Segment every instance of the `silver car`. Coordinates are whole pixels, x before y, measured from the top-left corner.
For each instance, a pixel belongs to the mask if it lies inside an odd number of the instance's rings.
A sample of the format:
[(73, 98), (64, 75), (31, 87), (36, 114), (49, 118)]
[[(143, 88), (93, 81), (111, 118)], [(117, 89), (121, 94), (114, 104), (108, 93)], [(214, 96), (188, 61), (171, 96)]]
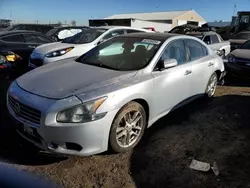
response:
[(17, 122), (17, 132), (24, 138), (44, 150), (61, 154), (65, 154), (85, 156), (100, 153), (110, 149), (116, 152), (125, 152), (136, 146), (142, 137), (145, 129), (152, 125), (159, 119), (178, 107), (200, 96), (213, 97), (217, 83), (223, 79), (224, 74), (224, 66), (221, 58), (214, 53), (205, 43), (198, 39), (190, 36), (153, 33), (135, 33), (133, 34), (119, 36), (107, 41), (91, 50), (77, 59), (67, 59), (43, 66), (27, 73), (13, 82), (9, 88), (7, 98), (7, 105), (10, 113)]

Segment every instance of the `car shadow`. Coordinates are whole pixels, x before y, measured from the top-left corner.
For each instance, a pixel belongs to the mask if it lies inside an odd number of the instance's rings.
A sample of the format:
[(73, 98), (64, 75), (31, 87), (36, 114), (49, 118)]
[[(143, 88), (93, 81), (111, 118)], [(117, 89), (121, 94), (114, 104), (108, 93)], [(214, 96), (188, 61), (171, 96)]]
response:
[(13, 164), (30, 165), (43, 165), (55, 163), (62, 161), (67, 159), (67, 157), (52, 155), (44, 153), (38, 152), (38, 149), (34, 146), (30, 144), (25, 143), (17, 134), (14, 128), (14, 124), (9, 115), (6, 105), (6, 93), (7, 89), (11, 82), (8, 80), (0, 79), (0, 162), (4, 162)]
[(235, 77), (237, 76), (227, 76), (225, 77), (225, 81), (224, 85), (227, 86), (242, 87), (250, 87), (250, 79)]
[[(227, 95), (216, 97), (210, 101), (199, 99), (171, 113), (158, 121), (150, 128), (147, 131), (139, 145), (135, 148), (131, 157), (131, 164), (130, 169), (132, 178), (135, 183), (136, 187), (206, 187), (245, 187), (249, 185), (250, 173), (250, 143), (249, 139), (250, 133), (250, 96)], [(211, 164), (215, 161), (219, 167), (220, 175), (217, 177), (210, 171), (206, 173), (192, 170), (188, 167), (193, 159), (200, 160)]]

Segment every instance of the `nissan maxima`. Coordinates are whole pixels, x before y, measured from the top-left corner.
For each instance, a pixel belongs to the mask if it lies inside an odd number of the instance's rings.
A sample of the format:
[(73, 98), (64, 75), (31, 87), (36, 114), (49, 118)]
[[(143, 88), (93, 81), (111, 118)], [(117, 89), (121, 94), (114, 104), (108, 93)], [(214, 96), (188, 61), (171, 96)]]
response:
[(109, 149), (115, 152), (125, 152), (135, 147), (141, 139), (146, 129), (151, 126), (159, 119), (175, 109), (200, 96), (213, 97), (217, 84), (222, 81), (225, 74), (222, 59), (217, 55), (202, 41), (194, 37), (170, 34), (150, 33), (134, 33), (115, 37), (99, 45), (76, 59), (72, 58), (66, 59), (37, 68), (23, 75), (14, 81), (9, 88), (7, 96), (7, 104), (9, 112), (17, 122), (17, 132), (24, 138), (43, 150), (60, 154), (87, 156), (103, 152)]

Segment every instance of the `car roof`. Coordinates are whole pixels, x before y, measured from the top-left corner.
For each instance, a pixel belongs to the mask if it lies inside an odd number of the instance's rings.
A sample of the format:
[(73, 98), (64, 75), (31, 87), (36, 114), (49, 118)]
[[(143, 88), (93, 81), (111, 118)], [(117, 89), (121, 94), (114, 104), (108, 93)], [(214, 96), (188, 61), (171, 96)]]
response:
[(71, 28), (91, 28), (88, 26), (62, 26), (60, 27), (55, 27), (52, 29), (58, 29)]
[(217, 34), (217, 33), (212, 31), (208, 31), (206, 32), (191, 32), (187, 33), (187, 35), (191, 35), (195, 36), (200, 35), (213, 34)]
[(130, 37), (141, 38), (148, 39), (157, 40), (164, 41), (172, 37), (179, 36), (180, 36), (180, 34), (166, 33), (145, 33), (141, 32), (143, 33), (134, 33), (126, 34), (118, 36), (116, 37)]
[(91, 27), (94, 28), (109, 29), (107, 30), (112, 29), (118, 28), (119, 30), (119, 28), (122, 29), (129, 29), (142, 30), (146, 30), (147, 32), (147, 29), (137, 28), (135, 28), (127, 26), (100, 26), (96, 27)]
[(13, 31), (0, 31), (0, 36), (8, 35), (12, 34), (16, 34), (29, 33), (38, 34), (42, 34), (42, 33), (34, 31), (24, 30), (17, 30)]

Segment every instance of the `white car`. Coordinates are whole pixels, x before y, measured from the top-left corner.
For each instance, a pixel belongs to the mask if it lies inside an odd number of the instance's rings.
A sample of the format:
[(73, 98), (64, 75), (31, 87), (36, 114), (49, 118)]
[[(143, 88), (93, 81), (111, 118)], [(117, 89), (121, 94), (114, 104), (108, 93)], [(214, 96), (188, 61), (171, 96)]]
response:
[(154, 32), (146, 29), (141, 29), (128, 27), (116, 26), (104, 26), (102, 27), (97, 27), (88, 29), (77, 34), (72, 37), (66, 39), (61, 42), (50, 43), (48, 44), (42, 45), (34, 49), (29, 59), (29, 68), (31, 69), (53, 62), (67, 58), (73, 57), (77, 57), (87, 52), (96, 46), (105, 41), (113, 37), (124, 34), (130, 33), (143, 32), (152, 33)]

